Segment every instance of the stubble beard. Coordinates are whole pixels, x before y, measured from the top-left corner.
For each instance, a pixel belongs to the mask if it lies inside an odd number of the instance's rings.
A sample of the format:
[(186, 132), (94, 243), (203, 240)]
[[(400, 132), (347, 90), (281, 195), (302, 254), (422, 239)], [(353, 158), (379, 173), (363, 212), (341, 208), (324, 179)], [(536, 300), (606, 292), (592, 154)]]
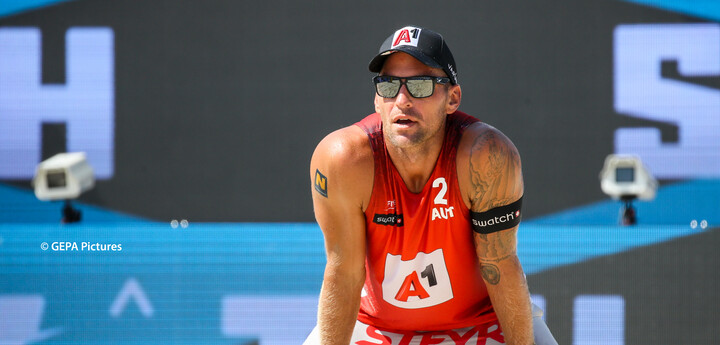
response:
[[(416, 122), (414, 131), (406, 134), (400, 134), (385, 126), (385, 136), (389, 144), (400, 149), (405, 149), (420, 148), (432, 138), (440, 133), (444, 133), (445, 122), (444, 118), (436, 128), (421, 127)], [(434, 116), (440, 117), (442, 116), (446, 116), (444, 107), (441, 107)], [(407, 114), (416, 117), (413, 111), (405, 113)], [(384, 125), (392, 125), (392, 123), (388, 123)]]
[[(395, 147), (402, 149), (410, 149), (410, 148), (422, 146), (423, 143), (427, 142), (432, 135), (436, 133), (439, 129), (432, 133), (426, 128), (416, 128), (413, 133), (401, 134), (397, 133), (392, 130), (386, 131), (386, 137), (390, 144)], [(415, 126), (420, 126), (416, 124)]]

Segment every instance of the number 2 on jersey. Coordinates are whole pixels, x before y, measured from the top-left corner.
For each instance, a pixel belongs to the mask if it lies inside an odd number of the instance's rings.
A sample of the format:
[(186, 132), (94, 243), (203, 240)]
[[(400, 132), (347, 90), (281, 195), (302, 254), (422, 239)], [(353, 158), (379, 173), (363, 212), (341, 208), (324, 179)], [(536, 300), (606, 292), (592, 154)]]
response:
[(440, 177), (434, 180), (432, 185), (433, 189), (436, 188), (440, 187), (440, 190), (434, 199), (434, 203), (437, 204), (447, 205), (448, 203), (447, 199), (445, 197), (446, 194), (448, 189), (447, 183), (444, 177)]

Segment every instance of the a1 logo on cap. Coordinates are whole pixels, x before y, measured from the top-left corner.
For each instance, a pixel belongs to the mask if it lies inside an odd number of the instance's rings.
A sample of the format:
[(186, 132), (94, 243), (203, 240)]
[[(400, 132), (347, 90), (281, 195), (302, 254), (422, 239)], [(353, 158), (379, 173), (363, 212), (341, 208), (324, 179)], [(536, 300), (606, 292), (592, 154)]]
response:
[(396, 31), (393, 38), (393, 42), (391, 48), (395, 48), (399, 46), (406, 45), (417, 47), (418, 43), (418, 39), (420, 35), (421, 29), (416, 27), (408, 26)]

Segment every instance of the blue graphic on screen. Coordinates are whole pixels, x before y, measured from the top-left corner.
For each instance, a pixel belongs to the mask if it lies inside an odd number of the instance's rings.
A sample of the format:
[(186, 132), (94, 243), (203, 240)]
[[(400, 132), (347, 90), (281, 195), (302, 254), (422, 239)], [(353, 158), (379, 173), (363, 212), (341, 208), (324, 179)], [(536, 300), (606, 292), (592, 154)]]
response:
[(45, 340), (76, 344), (250, 344), (259, 342), (264, 345), (299, 344), (309, 334), (315, 323), (318, 296), (325, 260), (321, 233), (315, 224), (188, 224), (180, 227), (150, 222), (121, 225), (109, 225), (101, 223), (78, 225), (43, 224), (0, 224), (0, 344), (27, 344)]
[(701, 85), (665, 78), (661, 74), (661, 62), (666, 61), (677, 61), (679, 73), (684, 76), (720, 76), (720, 24), (655, 24), (619, 25), (614, 32), (615, 96), (615, 108), (618, 113), (632, 117), (669, 123), (678, 126), (678, 143), (662, 143), (659, 128), (619, 128), (615, 134), (615, 153), (637, 154), (656, 178), (669, 179), (720, 177), (720, 90)]
[(0, 3), (0, 17), (19, 13), (19, 12), (31, 10), (54, 5), (60, 3), (65, 2), (71, 0), (2, 0)]
[(41, 130), (43, 124), (65, 123), (67, 130), (67, 150), (71, 152), (86, 152), (89, 162), (94, 169), (96, 178), (105, 179), (112, 177), (114, 169), (114, 38), (111, 28), (70, 28), (66, 34), (66, 85), (41, 84), (41, 33), (37, 28), (1, 27), (0, 32), (0, 149), (0, 179), (28, 179), (33, 177), (36, 165), (40, 162), (42, 145)]
[(625, 341), (624, 337), (625, 331), (625, 301), (622, 296), (614, 295), (582, 295), (576, 297), (574, 301), (573, 312), (574, 316), (573, 321), (573, 345), (624, 345)]
[(720, 21), (720, 1), (714, 0), (623, 0), (628, 2), (651, 6), (682, 13), (713, 20)]
[[(315, 324), (318, 298), (325, 261), (322, 236), (317, 224), (191, 224), (177, 228), (165, 223), (119, 223), (118, 224), (92, 223), (77, 225), (0, 223), (0, 308), (8, 312), (0, 314), (0, 342), (23, 344), (46, 339), (71, 344), (198, 344), (300, 344)], [(528, 221), (518, 234), (521, 245), (518, 254), (528, 275), (548, 269), (703, 231), (689, 226), (661, 225), (638, 226), (632, 231), (620, 226), (535, 225)], [(620, 296), (610, 300), (588, 296), (584, 303), (576, 303), (575, 315), (596, 325), (609, 315), (621, 320), (625, 310), (616, 302)], [(578, 343), (599, 339), (590, 337), (592, 330), (576, 335)], [(617, 329), (625, 326), (616, 322), (609, 327)], [(534, 295), (534, 299), (543, 304), (543, 296)]]

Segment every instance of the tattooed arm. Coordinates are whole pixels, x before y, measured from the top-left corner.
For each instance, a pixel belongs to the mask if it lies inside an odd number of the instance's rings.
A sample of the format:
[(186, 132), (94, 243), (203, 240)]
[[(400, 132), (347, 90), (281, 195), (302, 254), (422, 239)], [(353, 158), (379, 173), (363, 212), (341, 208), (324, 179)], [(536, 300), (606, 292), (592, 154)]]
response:
[[(461, 143), (458, 159), (458, 174), (470, 208), (475, 212), (482, 212), (515, 202), (523, 195), (523, 182), (519, 154), (511, 141), (498, 130), (486, 124), (476, 124), (467, 129)], [(516, 253), (517, 243), (517, 226), (512, 228), (488, 234), (473, 233), (477, 255), (481, 266), (482, 276), (508, 345), (522, 345), (533, 344), (532, 312), (527, 283), (520, 263)]]

